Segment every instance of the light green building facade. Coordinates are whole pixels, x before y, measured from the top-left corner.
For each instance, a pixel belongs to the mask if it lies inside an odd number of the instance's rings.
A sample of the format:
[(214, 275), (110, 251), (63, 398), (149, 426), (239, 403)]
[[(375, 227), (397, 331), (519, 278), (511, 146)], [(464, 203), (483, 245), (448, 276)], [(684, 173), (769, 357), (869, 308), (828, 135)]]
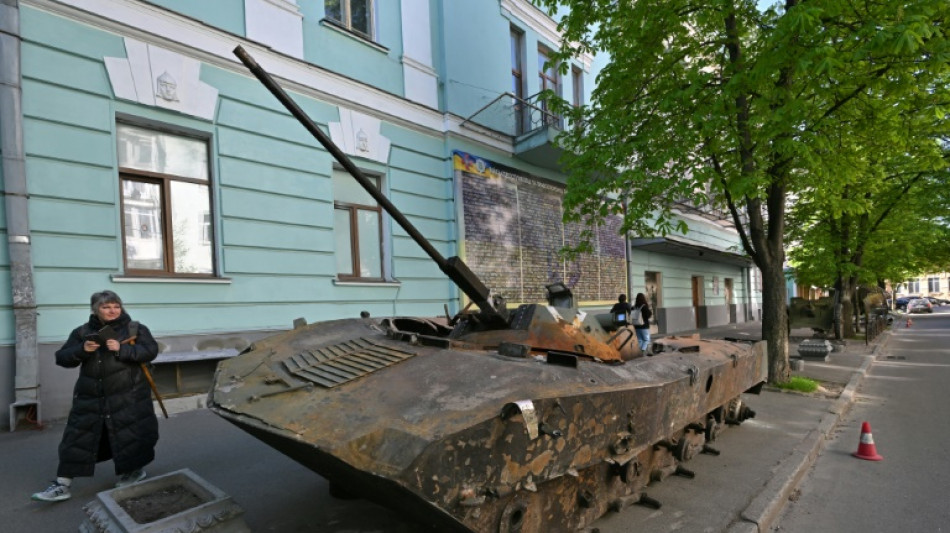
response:
[(576, 236), (576, 228), (560, 226), (558, 200), (565, 182), (552, 139), (560, 127), (530, 97), (546, 87), (583, 101), (588, 97), (603, 58), (578, 57), (567, 76), (544, 76), (542, 52), (557, 45), (556, 23), (525, 0), (351, 0), (328, 3), (293, 0), (130, 1), (126, 0), (6, 0), (0, 4), (0, 141), (4, 202), (0, 206), (7, 246), (0, 248), (0, 403), (9, 407), (11, 425), (66, 416), (76, 371), (55, 367), (53, 353), (89, 313), (89, 294), (106, 288), (121, 294), (132, 317), (148, 325), (163, 346), (156, 374), (168, 394), (184, 393), (201, 384), (187, 364), (207, 373), (218, 358), (234, 355), (261, 336), (287, 328), (300, 316), (310, 322), (359, 315), (439, 315), (460, 310), (467, 302), (414, 241), (350, 182), (331, 157), (240, 64), (231, 51), (240, 44), (259, 61), (445, 257), (459, 255), (511, 302), (539, 299), (536, 282), (570, 281), (584, 307), (609, 305), (619, 289), (642, 293), (647, 279), (656, 281), (661, 332), (753, 319), (758, 302), (754, 271), (734, 253), (735, 232), (719, 222), (684, 212), (695, 231), (677, 241), (642, 243), (604, 232), (595, 254), (571, 265), (551, 253)]

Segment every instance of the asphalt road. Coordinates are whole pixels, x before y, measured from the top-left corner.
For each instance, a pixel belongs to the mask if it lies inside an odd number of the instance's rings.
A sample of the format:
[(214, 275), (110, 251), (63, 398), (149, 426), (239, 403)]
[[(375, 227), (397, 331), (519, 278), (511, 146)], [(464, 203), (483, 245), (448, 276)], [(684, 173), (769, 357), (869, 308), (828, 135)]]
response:
[[(947, 385), (950, 380), (950, 306), (941, 306), (931, 315), (913, 315), (910, 328), (900, 322), (859, 389), (854, 406), (841, 420), (832, 439), (799, 488), (800, 494), (787, 508), (772, 530), (789, 533), (831, 531), (844, 533), (891, 532), (950, 532), (950, 457), (950, 395)], [(869, 421), (876, 450), (884, 459), (878, 462), (858, 459), (850, 455), (857, 450), (863, 421)]]

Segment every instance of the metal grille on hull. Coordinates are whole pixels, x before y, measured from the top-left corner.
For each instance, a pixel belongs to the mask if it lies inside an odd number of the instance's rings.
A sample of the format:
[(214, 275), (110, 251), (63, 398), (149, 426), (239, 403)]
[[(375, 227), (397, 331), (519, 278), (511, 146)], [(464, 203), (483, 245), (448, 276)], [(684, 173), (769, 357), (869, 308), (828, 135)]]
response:
[(332, 388), (407, 359), (417, 354), (414, 352), (397, 349), (365, 338), (358, 338), (338, 344), (301, 352), (284, 361), (285, 366), (289, 372), (303, 379), (328, 388)]

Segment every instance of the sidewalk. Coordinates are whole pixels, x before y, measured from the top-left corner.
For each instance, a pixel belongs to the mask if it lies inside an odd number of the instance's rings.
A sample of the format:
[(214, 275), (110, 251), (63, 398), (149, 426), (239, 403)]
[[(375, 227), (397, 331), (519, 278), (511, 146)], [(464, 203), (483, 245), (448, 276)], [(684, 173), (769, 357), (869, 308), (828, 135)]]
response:
[[(826, 437), (853, 400), (854, 393), (876, 354), (890, 334), (886, 332), (871, 346), (852, 341), (825, 362), (808, 361), (798, 374), (838, 385), (843, 391), (838, 399), (812, 398), (768, 388), (761, 396), (749, 400), (760, 413), (752, 424), (723, 432), (738, 444), (723, 443), (723, 457), (707, 457), (698, 466), (701, 480), (689, 483), (723, 483), (743, 486), (741, 490), (709, 490), (700, 485), (682, 485), (675, 481), (662, 483), (673, 493), (689, 488), (685, 496), (672, 496), (667, 510), (694, 500), (722, 515), (702, 530), (736, 533), (765, 532), (782, 509), (793, 489), (818, 455)], [(414, 524), (402, 520), (396, 513), (362, 500), (341, 500), (330, 498), (326, 481), (203, 408), (204, 396), (167, 401), (171, 418), (161, 419), (156, 461), (147, 468), (150, 477), (187, 467), (228, 494), (245, 510), (244, 520), (254, 532), (365, 532), (414, 533)], [(57, 447), (64, 426), (61, 421), (39, 429), (0, 434), (0, 522), (9, 533), (41, 531), (75, 531), (86, 516), (82, 509), (98, 492), (110, 489), (115, 481), (111, 461), (98, 465), (95, 477), (76, 479), (71, 500), (55, 504), (30, 501), (30, 494), (43, 489), (55, 475)], [(711, 328), (699, 332), (703, 338), (759, 338), (760, 322), (745, 325)], [(614, 514), (600, 531), (629, 531), (634, 519), (658, 524), (645, 508)], [(797, 355), (797, 342), (812, 335), (810, 330), (793, 330), (790, 355)], [(703, 510), (687, 510), (693, 520), (711, 519)]]
[[(841, 417), (847, 412), (854, 400), (854, 396), (878, 353), (885, 347), (892, 330), (888, 329), (869, 344), (858, 340), (832, 341), (837, 351), (831, 354), (828, 361), (804, 360), (803, 370), (792, 371), (792, 375), (805, 377), (819, 381), (836, 397), (809, 432), (774, 469), (774, 475), (764, 488), (739, 515), (735, 523), (728, 528), (727, 533), (766, 533), (780, 514), (798, 484), (817, 458)], [(673, 335), (700, 333), (702, 338), (736, 338), (754, 340), (761, 339), (760, 323), (716, 327), (694, 332), (680, 332)], [(795, 329), (790, 332), (789, 359), (798, 357), (798, 345), (803, 340), (813, 338), (812, 329)], [(774, 392), (778, 389), (766, 387)]]

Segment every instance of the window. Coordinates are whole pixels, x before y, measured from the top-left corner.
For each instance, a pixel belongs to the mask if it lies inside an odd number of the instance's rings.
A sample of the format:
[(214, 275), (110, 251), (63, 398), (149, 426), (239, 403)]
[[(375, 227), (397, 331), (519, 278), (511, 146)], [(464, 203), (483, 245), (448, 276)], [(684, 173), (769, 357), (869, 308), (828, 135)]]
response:
[(939, 277), (928, 277), (928, 292), (940, 292), (939, 285)]
[(325, 0), (325, 14), (326, 18), (345, 28), (371, 40), (374, 38), (374, 0)]
[(525, 131), (525, 109), (523, 104), (524, 96), (523, 59), (524, 52), (523, 45), (523, 34), (515, 28), (513, 26), (510, 30), (511, 62), (511, 92), (515, 95), (516, 99), (514, 103), (515, 120), (516, 122), (515, 133), (519, 135)]
[[(382, 211), (373, 197), (363, 189), (357, 181), (345, 171), (335, 169), (333, 173), (334, 219), (335, 250), (338, 276), (342, 280), (356, 280), (383, 281), (382, 262)], [(376, 176), (366, 176), (379, 188), (380, 178)]]
[[(541, 91), (550, 90), (557, 96), (561, 96), (560, 80), (557, 65), (550, 61), (550, 51), (543, 47), (539, 47), (538, 51), (539, 73), (539, 83)], [(559, 119), (549, 113), (547, 102), (541, 99), (541, 107), (544, 123), (545, 125), (559, 126)]]
[(907, 282), (908, 293), (913, 294), (920, 294), (920, 279), (915, 279)]
[(524, 94), (522, 52), (522, 42), (523, 36), (516, 28), (511, 28), (510, 36), (511, 44), (511, 62), (512, 84), (511, 89), (512, 93), (520, 99), (523, 99)]
[(539, 47), (538, 55), (539, 65), (539, 81), (541, 90), (552, 90), (556, 95), (560, 95), (559, 80), (559, 76), (557, 70), (556, 65), (551, 62), (550, 57), (550, 51), (542, 47)]
[(124, 267), (127, 274), (162, 275), (213, 275), (213, 253), (210, 222), (211, 207), (207, 142), (202, 140), (160, 132), (120, 123), (117, 127), (117, 148), (122, 202)]
[(579, 107), (583, 105), (584, 99), (583, 74), (582, 70), (576, 66), (572, 66), (571, 74), (572, 80), (572, 103), (574, 107)]

